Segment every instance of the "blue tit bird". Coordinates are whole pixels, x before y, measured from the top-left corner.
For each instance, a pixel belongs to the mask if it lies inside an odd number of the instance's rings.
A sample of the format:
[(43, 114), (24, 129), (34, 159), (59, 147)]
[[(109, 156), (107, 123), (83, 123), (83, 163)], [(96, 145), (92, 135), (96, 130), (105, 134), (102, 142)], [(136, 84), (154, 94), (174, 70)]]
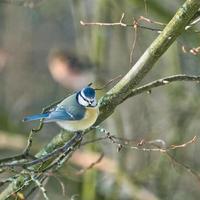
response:
[(82, 131), (89, 128), (90, 127), (94, 124), (99, 114), (99, 110), (96, 98), (95, 89), (94, 89), (89, 86), (87, 86), (80, 91), (68, 97), (55, 106), (45, 113), (28, 116), (25, 117), (23, 121), (43, 120), (44, 123), (52, 122), (56, 122), (59, 126), (66, 130), (71, 132)]

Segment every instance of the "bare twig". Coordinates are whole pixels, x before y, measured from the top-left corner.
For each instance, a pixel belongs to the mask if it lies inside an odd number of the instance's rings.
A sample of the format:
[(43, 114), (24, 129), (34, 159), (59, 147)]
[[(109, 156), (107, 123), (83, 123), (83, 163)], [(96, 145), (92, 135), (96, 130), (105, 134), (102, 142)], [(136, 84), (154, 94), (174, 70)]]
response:
[(200, 184), (200, 174), (196, 171), (190, 167), (183, 163), (179, 161), (168, 152), (166, 152), (165, 155), (169, 156), (167, 157), (171, 159), (171, 161), (183, 168), (189, 173), (193, 175), (197, 180)]
[(39, 125), (37, 129), (32, 129), (29, 135), (27, 145), (25, 149), (24, 150), (23, 154), (21, 155), (28, 156), (31, 148), (32, 144), (33, 135), (37, 133), (42, 129), (44, 124), (43, 125), (43, 120), (41, 120)]
[(131, 24), (127, 24), (123, 23), (124, 15), (124, 13), (122, 13), (121, 17), (119, 21), (120, 22), (111, 23), (97, 22), (85, 22), (81, 20), (80, 23), (81, 25), (86, 26), (91, 25), (106, 26), (123, 26), (121, 27), (134, 26)]
[[(194, 176), (198, 181), (200, 184), (200, 177), (199, 173), (190, 167), (183, 163), (179, 161), (170, 154), (170, 151), (173, 150), (180, 148), (185, 148), (189, 145), (195, 143), (197, 139), (197, 137), (195, 136), (190, 140), (182, 144), (174, 144), (164, 148), (157, 145), (155, 142), (157, 142), (158, 140), (154, 140), (148, 141), (141, 140), (136, 146), (129, 145), (127, 144), (132, 143), (132, 140), (125, 140), (125, 143), (122, 142), (124, 140), (115, 137), (115, 136), (108, 135), (108, 138), (113, 142), (111, 143), (117, 144), (118, 148), (127, 148), (144, 151), (147, 152), (157, 152), (164, 153), (164, 155), (166, 155), (175, 163), (183, 168), (188, 172)], [(143, 146), (146, 144), (150, 144), (156, 147), (157, 148), (152, 148), (140, 147)], [(161, 140), (159, 138), (159, 142), (161, 141), (161, 143), (166, 144), (166, 142), (162, 140)], [(117, 141), (118, 139), (119, 141)], [(121, 142), (119, 142), (120, 140)]]
[(102, 154), (100, 154), (99, 158), (95, 161), (93, 162), (87, 167), (77, 172), (76, 175), (81, 175), (85, 173), (87, 171), (91, 169), (96, 165), (99, 163), (100, 163), (104, 156), (103, 152)]
[[(124, 13), (123, 13), (119, 22), (110, 23), (100, 22), (86, 22), (80, 21), (80, 24), (84, 26), (89, 26), (93, 25), (102, 26), (114, 26), (129, 27), (133, 27), (134, 29), (134, 34), (132, 47), (130, 55), (130, 65), (132, 62), (133, 52), (136, 44), (137, 34), (137, 29), (139, 28), (148, 30), (156, 32), (159, 34), (163, 31), (163, 29), (157, 28), (148, 27), (140, 24), (139, 22), (142, 21), (152, 24), (154, 24), (162, 26), (166, 26), (166, 24), (158, 21), (152, 20), (143, 16), (141, 16), (137, 19), (134, 19), (132, 24), (128, 24), (123, 22), (124, 17)], [(200, 50), (200, 47), (192, 48), (189, 49), (184, 46), (186, 45), (180, 45), (182, 46), (182, 50), (184, 53), (188, 52), (194, 55), (195, 55), (199, 54)], [(185, 28), (186, 31), (189, 31), (195, 33), (199, 33), (199, 31), (197, 30), (193, 30), (191, 31), (191, 28), (195, 25), (200, 22), (200, 17), (198, 17), (187, 26)], [(183, 42), (178, 41), (177, 42), (181, 44)], [(170, 37), (169, 38), (170, 40)]]
[(191, 48), (187, 47), (184, 45), (182, 45), (182, 51), (185, 53), (190, 53), (195, 56), (199, 54), (200, 52), (200, 46)]
[(133, 25), (134, 33), (134, 34), (132, 46), (130, 54), (130, 66), (132, 63), (133, 57), (133, 53), (136, 45), (137, 37), (137, 30), (138, 24), (136, 20), (135, 19), (133, 23), (134, 27)]
[[(133, 27), (133, 28), (137, 26), (138, 28), (147, 29), (145, 30), (155, 31), (159, 33), (161, 33), (159, 32), (163, 30), (162, 29), (154, 28), (149, 27), (141, 25), (138, 22), (138, 20), (134, 20), (133, 23), (129, 24), (123, 22), (123, 20), (125, 15), (123, 12), (122, 15), (119, 21), (119, 22), (110, 23), (100, 22), (85, 22), (81, 20), (80, 23), (83, 26), (90, 26), (94, 25), (101, 26), (114, 26), (129, 27)], [(141, 20), (148, 19), (141, 16), (139, 19), (140, 20)], [(152, 20), (149, 20), (149, 22), (153, 22)], [(158, 22), (155, 21), (155, 23), (159, 24), (158, 23)]]
[(149, 23), (156, 24), (162, 26), (166, 26), (166, 23), (163, 23), (158, 21), (152, 20), (143, 16), (140, 16), (138, 20), (139, 21), (144, 21)]
[(56, 175), (55, 174), (51, 174), (48, 176), (55, 178), (59, 183), (61, 188), (62, 194), (65, 198), (66, 195), (66, 191), (64, 182)]
[[(184, 148), (188, 146), (189, 144), (193, 144), (196, 141), (197, 137), (195, 136), (190, 140), (185, 143), (178, 145), (175, 144), (165, 148), (161, 147), (154, 148), (150, 147), (146, 147), (144, 146), (150, 144), (154, 146), (159, 146), (154, 143), (151, 142), (153, 141), (146, 141), (142, 140), (142, 142), (140, 142), (136, 145), (132, 145), (133, 140), (122, 139), (115, 136), (111, 135), (108, 134), (108, 138), (110, 139), (113, 144), (117, 144), (118, 147), (120, 145), (121, 148), (128, 148), (142, 151), (153, 152), (158, 152), (165, 153), (169, 151), (174, 150), (178, 148)], [(163, 142), (165, 143), (164, 140)], [(154, 141), (155, 143), (155, 140)]]
[[(121, 146), (121, 148), (129, 148), (137, 150), (148, 151), (159, 151), (163, 153), (180, 148), (184, 148), (191, 144), (195, 143), (197, 139), (197, 136), (195, 136), (190, 140), (182, 144), (173, 144), (168, 147), (166, 147), (166, 143), (164, 140), (158, 139), (147, 141), (143, 139), (140, 141), (139, 142), (137, 141), (127, 139), (118, 137), (110, 134), (110, 132), (109, 132), (105, 129), (98, 127), (100, 131), (106, 135), (105, 137), (97, 138), (96, 141), (93, 140), (93, 142), (96, 142), (108, 138), (113, 143)], [(159, 148), (154, 148), (150, 147), (146, 148), (145, 145), (151, 145), (156, 146)], [(160, 143), (163, 146), (161, 147), (156, 144)], [(135, 143), (135, 145), (132, 144)]]
[[(106, 83), (105, 82), (105, 86), (104, 84), (103, 86), (98, 88), (94, 88), (94, 90), (102, 90), (109, 86), (110, 84), (119, 79), (123, 76), (121, 75), (118, 76), (114, 78), (113, 78)], [(92, 83), (91, 82), (91, 84), (92, 84)]]
[[(162, 26), (166, 26), (168, 24), (153, 20), (143, 16), (139, 16), (139, 18), (135, 20), (136, 19), (134, 19), (132, 24), (128, 24), (123, 22), (123, 21), (125, 14), (123, 13), (121, 17), (119, 22), (85, 22), (81, 20), (80, 23), (83, 26), (94, 26), (92, 25), (101, 26), (114, 26), (129, 27), (133, 27), (137, 26), (139, 28), (148, 30), (157, 32), (158, 33), (162, 33), (160, 32), (164, 29), (159, 28), (155, 28), (149, 27), (139, 24), (140, 21), (143, 21), (152, 24), (154, 24)], [(200, 17), (198, 17), (187, 26), (185, 28), (186, 31), (189, 30), (195, 25), (200, 22)], [(199, 31), (194, 30), (193, 32), (194, 32), (198, 33)]]
[(171, 150), (179, 148), (184, 148), (190, 144), (195, 143), (197, 139), (197, 136), (194, 136), (192, 139), (185, 143), (178, 145), (172, 145), (168, 148)]
[[(101, 137), (94, 140), (88, 141), (86, 141), (83, 145), (85, 144), (97, 142), (104, 140), (109, 139), (112, 143), (117, 145), (117, 149), (118, 151), (124, 148), (132, 149), (141, 151), (150, 152), (158, 152), (163, 153), (163, 154), (168, 156), (168, 158), (175, 163), (180, 166), (184, 168), (187, 172), (191, 173), (194, 177), (196, 177), (199, 182), (200, 182), (200, 177), (199, 173), (190, 167), (179, 161), (170, 154), (170, 151), (181, 148), (185, 148), (189, 145), (195, 143), (197, 140), (197, 136), (195, 136), (190, 140), (182, 144), (174, 144), (167, 146), (165, 141), (161, 139), (158, 139), (147, 141), (143, 139), (140, 141), (133, 140), (117, 137), (113, 135), (110, 135), (110, 133), (104, 129), (103, 128), (99, 128), (100, 131), (106, 134), (106, 136), (105, 137)], [(162, 145), (161, 146), (159, 145), (158, 144), (158, 143)], [(148, 144), (148, 148), (147, 146)]]

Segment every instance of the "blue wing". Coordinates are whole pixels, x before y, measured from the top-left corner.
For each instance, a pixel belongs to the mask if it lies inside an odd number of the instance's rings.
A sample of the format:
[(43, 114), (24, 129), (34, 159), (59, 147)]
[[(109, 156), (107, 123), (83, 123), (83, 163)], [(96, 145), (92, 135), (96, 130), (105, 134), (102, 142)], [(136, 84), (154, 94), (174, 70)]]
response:
[(64, 108), (60, 108), (58, 107), (57, 109), (51, 112), (50, 112), (48, 117), (44, 119), (44, 122), (52, 122), (62, 120), (76, 120), (75, 116), (69, 112), (67, 112)]
[(68, 112), (64, 109), (57, 109), (48, 113), (32, 115), (24, 117), (23, 121), (25, 122), (37, 120), (43, 119), (45, 123), (46, 122), (52, 122), (60, 120), (77, 120), (72, 114)]

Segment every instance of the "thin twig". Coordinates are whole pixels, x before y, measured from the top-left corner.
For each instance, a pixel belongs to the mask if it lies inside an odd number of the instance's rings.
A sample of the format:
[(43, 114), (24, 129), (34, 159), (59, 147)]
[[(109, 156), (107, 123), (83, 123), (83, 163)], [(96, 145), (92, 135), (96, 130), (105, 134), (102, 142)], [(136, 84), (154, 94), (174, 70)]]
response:
[(190, 167), (183, 163), (179, 161), (168, 152), (167, 152), (164, 154), (168, 156), (168, 159), (169, 157), (172, 161), (172, 162), (176, 163), (178, 165), (183, 168), (189, 173), (193, 175), (198, 181), (200, 184), (200, 174), (196, 171)]
[[(142, 142), (140, 142), (136, 145), (130, 145), (131, 142), (132, 144), (132, 140), (125, 140), (123, 141), (122, 139), (115, 136), (111, 135), (108, 134), (108, 137), (112, 142), (113, 143), (121, 146), (121, 148), (128, 148), (142, 151), (153, 152), (161, 152), (163, 153), (180, 148), (184, 148), (188, 146), (189, 144), (193, 144), (197, 139), (197, 137), (195, 136), (190, 140), (185, 143), (178, 145), (174, 144), (170, 146), (165, 148), (161, 147), (156, 148), (148, 147), (143, 146), (149, 144), (150, 144), (154, 146), (158, 146), (154, 143), (153, 145), (152, 141), (146, 141), (142, 140)], [(165, 143), (164, 140), (163, 143)], [(155, 139), (154, 141), (156, 141)]]
[[(98, 130), (99, 130), (107, 135), (105, 137), (101, 137), (94, 140), (86, 141), (86, 142), (81, 145), (83, 145), (94, 142), (98, 142), (103, 140), (110, 139), (110, 140), (112, 143), (117, 145), (117, 150), (119, 151), (123, 148), (133, 149), (141, 151), (150, 152), (158, 152), (163, 153), (168, 156), (171, 160), (180, 166), (184, 168), (187, 172), (191, 173), (194, 177), (196, 177), (199, 182), (200, 182), (200, 175), (194, 170), (188, 166), (183, 163), (180, 162), (176, 159), (170, 154), (170, 151), (181, 148), (185, 148), (189, 145), (195, 143), (197, 139), (197, 136), (195, 136), (190, 140), (182, 144), (173, 144), (166, 147), (167, 146), (165, 141), (161, 139), (158, 139), (147, 141), (143, 139), (140, 141), (131, 140), (114, 136), (115, 135), (110, 135), (110, 133), (104, 129), (99, 127), (98, 126)], [(150, 145), (156, 147), (156, 148), (149, 147), (145, 147), (145, 145)], [(159, 146), (157, 143), (161, 144), (163, 146)], [(135, 143), (134, 145), (132, 144)]]
[(177, 145), (172, 145), (168, 148), (171, 150), (179, 148), (184, 148), (188, 145), (196, 142), (197, 138), (197, 136), (194, 136), (192, 139), (187, 142), (183, 144)]
[(61, 177), (58, 177), (58, 176), (54, 174), (50, 174), (49, 176), (54, 178), (59, 182), (62, 192), (63, 197), (67, 196), (66, 195), (66, 191), (64, 182), (59, 178)]
[(182, 51), (185, 53), (190, 53), (195, 56), (199, 55), (200, 51), (200, 46), (191, 48), (184, 46), (186, 45), (181, 45), (182, 47)]
[(132, 46), (130, 54), (130, 66), (132, 63), (133, 57), (133, 53), (135, 49), (137, 38), (137, 29), (138, 31), (137, 26), (138, 28), (137, 22), (135, 19), (133, 23), (134, 24), (133, 28), (134, 30), (134, 34)]
[(77, 175), (81, 175), (85, 173), (87, 171), (91, 169), (96, 165), (99, 163), (100, 163), (104, 156), (104, 153), (103, 153), (101, 154), (100, 154), (99, 158), (95, 161), (93, 162), (87, 167), (83, 169), (82, 169), (75, 174)]
[[(121, 17), (119, 22), (110, 23), (100, 22), (88, 22), (80, 21), (80, 24), (84, 26), (89, 26), (93, 25), (102, 26), (114, 26), (129, 27), (133, 27), (135, 31), (134, 32), (133, 46), (130, 55), (130, 63), (132, 63), (132, 56), (134, 47), (136, 42), (137, 32), (137, 28), (145, 29), (151, 31), (157, 32), (159, 35), (163, 30), (164, 29), (148, 27), (140, 24), (139, 22), (142, 21), (152, 24), (154, 24), (162, 26), (166, 26), (166, 24), (158, 21), (152, 20), (143, 16), (140, 16), (136, 21), (135, 18), (132, 24), (128, 24), (123, 22), (124, 16), (124, 12)], [(199, 33), (200, 31), (198, 30), (193, 30), (191, 31), (191, 28), (195, 25), (200, 22), (200, 17), (198, 17), (192, 21), (189, 25), (185, 27), (185, 30), (195, 33)], [(186, 51), (185, 45), (182, 45), (182, 49), (184, 53), (189, 52), (194, 55), (196, 55), (200, 52), (200, 48), (198, 47), (194, 48), (190, 48), (190, 49)], [(178, 43), (182, 43), (181, 42), (177, 40)], [(169, 38), (170, 40), (170, 37)]]
[(121, 27), (134, 26), (131, 24), (127, 24), (123, 23), (124, 15), (124, 14), (123, 12), (119, 21), (119, 22), (112, 23), (98, 22), (85, 22), (81, 20), (80, 23), (81, 25), (86, 26), (91, 25), (106, 26), (123, 26)]
[(99, 142), (103, 140), (107, 139), (107, 136), (103, 137), (100, 137), (92, 140), (88, 140), (84, 142), (81, 143), (81, 146), (84, 146), (88, 144)]
[[(181, 144), (173, 144), (168, 147), (166, 147), (166, 143), (164, 140), (158, 139), (147, 141), (146, 142), (143, 138), (140, 142), (136, 142), (136, 141), (123, 138), (112, 135), (105, 129), (98, 127), (97, 126), (97, 130), (107, 135), (105, 137), (97, 138), (94, 142), (105, 139), (106, 138), (110, 139), (111, 142), (115, 144), (120, 145), (121, 148), (128, 148), (137, 150), (148, 151), (159, 151), (163, 153), (166, 152), (180, 148), (184, 148), (191, 144), (195, 143), (197, 140), (197, 136), (195, 136), (190, 140), (185, 143)], [(159, 148), (152, 148), (150, 147), (146, 148), (145, 145), (152, 145), (157, 147)], [(157, 143), (163, 144), (162, 145), (162, 147), (158, 146)], [(133, 141), (136, 144), (134, 145), (133, 146)]]
[(37, 133), (42, 129), (44, 124), (43, 125), (43, 120), (41, 120), (37, 129), (32, 129), (30, 133), (28, 138), (27, 145), (24, 150), (22, 155), (28, 156), (31, 148), (32, 144), (33, 135)]
[(121, 75), (118, 76), (114, 78), (113, 78), (106, 83), (105, 82), (105, 86), (104, 84), (103, 86), (98, 88), (94, 88), (94, 90), (103, 90), (104, 89), (112, 83), (117, 80), (121, 78), (123, 76)]
[[(130, 24), (124, 23), (123, 20), (125, 15), (123, 14), (125, 13), (123, 13), (119, 21), (119, 22), (110, 23), (102, 22), (85, 22), (81, 20), (80, 23), (83, 26), (94, 26), (92, 25), (101, 26), (114, 26), (129, 27), (133, 27), (137, 26), (137, 28), (140, 28), (152, 31), (156, 31), (155, 32), (159, 33), (163, 30), (161, 29), (149, 27), (142, 25), (141, 26), (138, 22), (138, 20), (134, 20), (134, 22)], [(165, 24), (156, 21), (150, 20), (148, 22), (157, 24), (162, 25), (160, 24), (164, 25)], [(142, 16), (140, 16), (139, 18), (140, 22), (142, 20), (147, 21), (147, 18), (145, 18)], [(136, 22), (138, 23), (133, 23)]]
[[(161, 152), (165, 155), (173, 162), (177, 165), (178, 165), (183, 168), (189, 173), (193, 175), (198, 181), (200, 184), (200, 177), (199, 173), (190, 167), (183, 163), (179, 161), (173, 156), (171, 155), (169, 151), (164, 151), (166, 152)], [(195, 135), (192, 139), (185, 143), (180, 145), (172, 145), (168, 148), (171, 150), (173, 150), (177, 148), (185, 148), (186, 146), (195, 142), (197, 138)], [(153, 145), (157, 147), (160, 148), (158, 145), (155, 144)]]
[(161, 26), (165, 26), (168, 24), (164, 23), (158, 21), (152, 20), (143, 16), (140, 16), (138, 20), (139, 21), (144, 21), (149, 23), (156, 24)]

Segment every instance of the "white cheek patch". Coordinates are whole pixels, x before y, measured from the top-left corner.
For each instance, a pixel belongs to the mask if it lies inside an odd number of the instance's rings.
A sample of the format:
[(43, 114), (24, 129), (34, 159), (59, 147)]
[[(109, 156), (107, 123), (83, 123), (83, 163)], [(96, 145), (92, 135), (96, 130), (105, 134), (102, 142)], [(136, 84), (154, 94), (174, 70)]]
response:
[(95, 98), (91, 105), (94, 107), (97, 105), (96, 99)]
[(78, 100), (79, 104), (83, 105), (84, 106), (88, 106), (89, 104), (86, 100), (82, 99), (84, 98), (80, 96), (82, 95), (78, 95)]

